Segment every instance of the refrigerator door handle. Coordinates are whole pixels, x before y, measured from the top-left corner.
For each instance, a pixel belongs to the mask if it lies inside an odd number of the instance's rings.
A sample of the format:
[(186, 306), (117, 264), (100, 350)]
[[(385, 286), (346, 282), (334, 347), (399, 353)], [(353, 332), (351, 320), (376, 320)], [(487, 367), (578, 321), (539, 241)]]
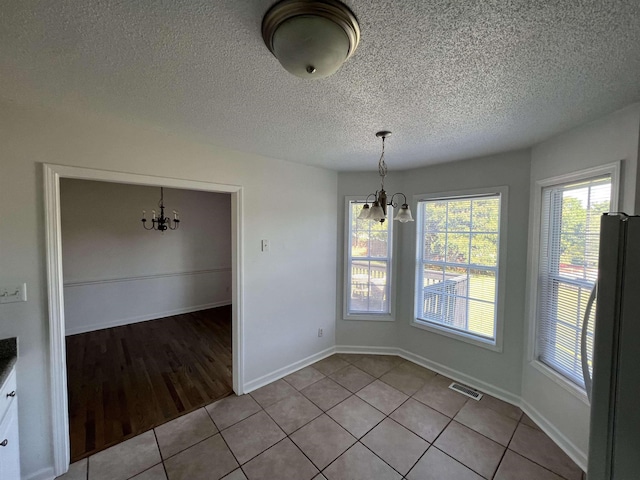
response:
[(585, 388), (589, 402), (591, 402), (592, 386), (592, 380), (588, 363), (587, 340), (587, 336), (589, 321), (593, 304), (596, 298), (598, 285), (596, 281), (590, 295), (586, 306), (581, 333), (581, 359), (584, 383), (585, 383)]

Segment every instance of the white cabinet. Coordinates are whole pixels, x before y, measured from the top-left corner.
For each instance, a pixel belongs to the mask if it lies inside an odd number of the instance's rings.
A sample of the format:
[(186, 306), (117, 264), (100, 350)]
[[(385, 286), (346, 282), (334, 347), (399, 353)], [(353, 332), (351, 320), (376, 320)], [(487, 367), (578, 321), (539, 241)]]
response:
[(0, 479), (5, 480), (20, 480), (20, 462), (19, 449), (17, 400), (15, 374), (15, 366), (13, 370), (9, 375), (4, 383), (0, 388)]

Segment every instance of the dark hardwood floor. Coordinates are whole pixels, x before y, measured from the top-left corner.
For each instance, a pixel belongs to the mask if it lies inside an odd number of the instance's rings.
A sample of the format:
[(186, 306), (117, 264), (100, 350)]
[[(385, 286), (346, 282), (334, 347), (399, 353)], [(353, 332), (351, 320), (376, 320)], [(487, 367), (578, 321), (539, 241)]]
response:
[(72, 462), (104, 449), (232, 393), (231, 318), (231, 305), (197, 312), (70, 336), (66, 338), (71, 457)]

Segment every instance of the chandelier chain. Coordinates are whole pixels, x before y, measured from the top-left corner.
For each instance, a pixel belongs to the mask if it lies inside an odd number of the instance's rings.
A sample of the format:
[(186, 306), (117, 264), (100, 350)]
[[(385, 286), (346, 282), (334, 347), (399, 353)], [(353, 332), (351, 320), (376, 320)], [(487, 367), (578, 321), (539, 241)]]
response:
[(382, 151), (378, 166), (379, 174), (381, 177), (381, 189), (384, 190), (384, 180), (387, 174), (388, 169), (386, 163), (384, 159), (385, 143), (385, 138), (383, 135), (382, 140)]

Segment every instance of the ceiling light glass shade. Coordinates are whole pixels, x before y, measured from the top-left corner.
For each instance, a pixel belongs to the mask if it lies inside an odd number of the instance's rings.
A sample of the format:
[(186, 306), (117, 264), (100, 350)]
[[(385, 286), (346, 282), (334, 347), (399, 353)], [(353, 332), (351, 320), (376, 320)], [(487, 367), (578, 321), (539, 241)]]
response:
[(335, 73), (346, 60), (349, 50), (349, 40), (343, 29), (331, 20), (322, 17), (298, 16), (285, 21), (278, 27), (273, 36), (273, 51), (277, 59), (286, 70), (294, 75), (302, 78), (317, 79), (326, 77)]
[(408, 204), (404, 203), (401, 207), (398, 211), (398, 212), (394, 220), (397, 220), (402, 223), (413, 222), (414, 220), (413, 218), (410, 210)]
[(372, 207), (371, 206), (370, 211), (368, 219), (375, 221), (379, 221), (385, 218), (385, 214), (383, 209), (377, 201), (376, 201)]
[(284, 68), (292, 74), (305, 79), (323, 78), (336, 72), (344, 62), (355, 52), (360, 38), (360, 30), (357, 20), (348, 7), (336, 0), (283, 0), (271, 7), (262, 20), (262, 35), (265, 43)]
[(371, 210), (369, 205), (367, 204), (365, 204), (360, 212), (360, 213), (357, 218), (361, 220), (364, 220), (369, 218), (370, 216)]

